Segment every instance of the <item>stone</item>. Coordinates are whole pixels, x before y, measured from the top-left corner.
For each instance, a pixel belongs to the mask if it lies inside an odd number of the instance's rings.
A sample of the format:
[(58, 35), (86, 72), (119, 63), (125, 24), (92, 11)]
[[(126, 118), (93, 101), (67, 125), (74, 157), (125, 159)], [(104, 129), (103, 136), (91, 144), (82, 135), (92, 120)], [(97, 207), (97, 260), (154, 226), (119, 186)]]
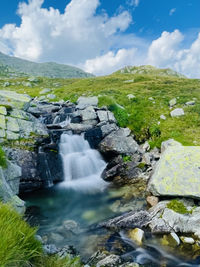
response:
[(169, 101), (169, 106), (172, 107), (176, 105), (177, 103), (177, 102), (176, 98), (174, 98)]
[(153, 174), (150, 180), (148, 185), (148, 189), (153, 195), (158, 196), (179, 196), (195, 198), (200, 198), (200, 182), (199, 178), (200, 172), (200, 147), (186, 147), (178, 145), (169, 147), (165, 150), (156, 166)]
[(0, 115), (0, 128), (5, 129), (6, 129), (6, 123), (5, 116), (4, 115)]
[(64, 127), (64, 129), (73, 131), (75, 133), (79, 133), (87, 131), (93, 128), (93, 126), (92, 125), (84, 124), (75, 123), (72, 123), (68, 124), (68, 125)]
[(147, 140), (142, 146), (142, 148), (145, 152), (150, 150), (150, 146)]
[(4, 105), (8, 105), (14, 108), (27, 110), (30, 104), (31, 98), (30, 96), (23, 94), (19, 94), (13, 91), (8, 91), (0, 90), (0, 104)]
[(171, 235), (170, 236), (174, 241), (177, 247), (178, 246), (180, 245), (180, 240), (177, 234), (173, 232), (169, 234)]
[(155, 99), (152, 97), (147, 98), (151, 101), (153, 101)]
[(55, 99), (56, 97), (56, 95), (54, 94), (48, 94), (47, 97), (49, 99)]
[(19, 131), (19, 127), (18, 120), (16, 118), (8, 117), (7, 118), (7, 130), (10, 131), (18, 133)]
[(5, 138), (6, 134), (6, 133), (4, 129), (0, 129), (0, 138)]
[(85, 109), (81, 111), (80, 112), (80, 116), (81, 116), (83, 121), (91, 120), (95, 120), (97, 117), (96, 113), (93, 107), (91, 106), (90, 106)]
[(154, 196), (149, 196), (146, 198), (147, 204), (151, 207), (153, 207), (157, 205), (159, 201), (159, 198)]
[(96, 267), (114, 267), (118, 266), (121, 262), (121, 260), (119, 256), (117, 255), (112, 255), (112, 254), (108, 256), (98, 262), (97, 261)]
[(108, 119), (108, 120), (111, 124), (112, 122), (115, 123), (117, 122), (115, 117), (113, 113), (111, 111), (107, 111)]
[(4, 106), (0, 106), (0, 114), (5, 115), (7, 115), (7, 110)]
[(139, 228), (136, 228), (132, 230), (129, 230), (128, 235), (130, 239), (138, 245), (141, 246), (144, 238), (144, 231)]
[(160, 115), (160, 119), (165, 120), (166, 120), (166, 116), (164, 115)]
[(14, 110), (10, 111), (10, 117), (17, 118), (25, 120), (29, 120), (32, 119), (32, 115), (22, 110), (16, 109), (12, 109)]
[(37, 77), (33, 77), (33, 76), (29, 78), (28, 79), (29, 82), (34, 82), (35, 83), (39, 82), (39, 79)]
[(58, 248), (53, 244), (46, 244), (48, 245), (44, 245), (43, 248), (44, 252), (49, 255), (53, 255), (59, 252)]
[(189, 244), (193, 245), (195, 242), (195, 240), (191, 237), (187, 237), (181, 236), (180, 238), (183, 243), (185, 244)]
[(107, 123), (108, 119), (108, 116), (107, 111), (99, 110), (98, 112), (97, 110), (97, 115), (99, 119), (100, 122), (106, 121)]
[(161, 153), (163, 153), (168, 147), (175, 146), (182, 146), (181, 143), (178, 142), (173, 139), (170, 139), (161, 143)]
[(133, 211), (126, 213), (122, 215), (109, 220), (105, 222), (100, 223), (99, 226), (102, 227), (109, 229), (115, 230), (128, 229), (138, 228), (143, 229), (141, 228), (148, 226), (151, 221), (151, 216), (149, 212), (141, 210), (142, 211)]
[(77, 109), (84, 109), (89, 106), (97, 106), (98, 104), (98, 97), (94, 96), (92, 97), (79, 97), (77, 101)]
[(178, 108), (170, 112), (171, 117), (179, 117), (184, 115), (185, 114), (183, 109), (182, 108)]
[(7, 130), (6, 133), (6, 139), (9, 140), (18, 140), (20, 137), (21, 136), (17, 133), (12, 132)]
[(133, 154), (138, 150), (139, 146), (130, 134), (130, 130), (127, 128), (120, 128), (119, 130), (115, 131), (112, 132), (103, 139), (99, 145), (99, 148), (101, 152), (105, 154), (107, 153), (116, 155), (119, 154)]
[(112, 124), (108, 123), (106, 124), (102, 126), (101, 125), (102, 136), (104, 137), (111, 133), (112, 132), (118, 130), (119, 128), (116, 124), (112, 123), (110, 123)]
[(127, 97), (129, 100), (136, 98), (136, 96), (132, 94), (128, 94)]
[(134, 81), (134, 79), (130, 79), (132, 80), (127, 80), (123, 82), (125, 83), (133, 83)]
[(42, 94), (50, 93), (52, 90), (48, 88), (43, 88), (45, 89), (41, 90), (39, 94), (43, 95)]
[(7, 161), (7, 168), (5, 169), (3, 169), (3, 173), (6, 180), (10, 186), (11, 189), (14, 194), (18, 194), (19, 192), (19, 188), (20, 180), (22, 173), (21, 167), (16, 164), (13, 163), (9, 161)]
[(194, 101), (189, 101), (185, 103), (185, 105), (190, 106), (194, 106), (195, 105), (195, 101), (193, 100)]

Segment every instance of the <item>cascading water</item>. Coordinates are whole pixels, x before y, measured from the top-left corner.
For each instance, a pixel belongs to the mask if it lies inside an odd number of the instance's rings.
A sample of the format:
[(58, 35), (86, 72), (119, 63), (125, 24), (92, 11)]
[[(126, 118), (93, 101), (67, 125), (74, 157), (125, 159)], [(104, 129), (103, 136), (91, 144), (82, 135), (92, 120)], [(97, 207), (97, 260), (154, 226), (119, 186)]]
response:
[(107, 184), (101, 177), (102, 172), (106, 166), (106, 164), (97, 150), (91, 149), (89, 144), (82, 135), (75, 135), (63, 133), (60, 139), (60, 153), (62, 158), (64, 171), (64, 181), (59, 185), (61, 186), (83, 191), (92, 191), (101, 190), (105, 188)]

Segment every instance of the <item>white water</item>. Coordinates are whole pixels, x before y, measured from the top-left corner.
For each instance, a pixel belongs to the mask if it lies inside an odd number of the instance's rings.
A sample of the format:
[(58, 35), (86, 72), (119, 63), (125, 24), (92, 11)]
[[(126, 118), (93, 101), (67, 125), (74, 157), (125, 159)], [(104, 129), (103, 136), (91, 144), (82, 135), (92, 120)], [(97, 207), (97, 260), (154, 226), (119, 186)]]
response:
[(64, 133), (61, 136), (59, 148), (62, 159), (64, 172), (64, 182), (61, 183), (60, 186), (70, 188), (77, 190), (86, 191), (100, 191), (104, 189), (107, 184), (101, 177), (102, 172), (106, 166), (105, 162), (98, 151), (90, 148), (89, 143), (85, 140), (83, 136), (79, 135), (71, 135)]

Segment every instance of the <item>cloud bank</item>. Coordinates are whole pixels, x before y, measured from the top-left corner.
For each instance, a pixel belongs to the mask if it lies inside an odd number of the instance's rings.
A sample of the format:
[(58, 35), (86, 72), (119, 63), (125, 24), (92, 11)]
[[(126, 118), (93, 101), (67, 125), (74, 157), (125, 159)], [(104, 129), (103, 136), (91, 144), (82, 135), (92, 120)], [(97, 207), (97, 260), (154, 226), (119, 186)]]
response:
[[(6, 24), (0, 31), (0, 50), (4, 53), (30, 60), (41, 62), (48, 61), (55, 61), (61, 63), (69, 64), (81, 67), (85, 70), (98, 75), (108, 74), (126, 65), (132, 65), (151, 64), (160, 67), (170, 67), (191, 77), (196, 77), (200, 78), (200, 41), (200, 33), (189, 47), (184, 47), (184, 38), (187, 38), (179, 30), (175, 30), (171, 33), (164, 31), (158, 39), (149, 41), (139, 38), (133, 34), (127, 34), (126, 31), (134, 20), (128, 11), (122, 11), (116, 15), (110, 17), (104, 12), (96, 14), (96, 10), (100, 5), (100, 0), (72, 0), (66, 7), (63, 13), (52, 7), (48, 9), (42, 7), (44, 0), (29, 0), (28, 3), (21, 3), (18, 9), (18, 13), (21, 19), (21, 24), (17, 26), (13, 24)], [(138, 0), (129, 0), (129, 5), (136, 7), (140, 4)]]

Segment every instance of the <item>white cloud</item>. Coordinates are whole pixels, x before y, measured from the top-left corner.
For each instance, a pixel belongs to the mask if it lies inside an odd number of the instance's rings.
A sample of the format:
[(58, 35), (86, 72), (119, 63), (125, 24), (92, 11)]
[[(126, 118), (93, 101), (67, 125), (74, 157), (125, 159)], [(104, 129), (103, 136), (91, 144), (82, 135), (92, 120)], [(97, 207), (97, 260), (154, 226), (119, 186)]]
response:
[(127, 4), (131, 6), (136, 7), (139, 5), (140, 1), (141, 0), (127, 0)]
[(197, 39), (191, 44), (189, 48), (183, 47), (183, 42), (185, 37), (179, 30), (175, 30), (175, 31), (171, 33), (167, 32), (163, 32), (160, 38), (153, 41), (148, 50), (148, 56), (147, 63), (154, 65), (158, 67), (168, 68), (168, 67), (178, 71), (190, 77), (200, 78), (200, 33), (198, 35)]
[(176, 12), (176, 8), (172, 8), (169, 12), (170, 17), (171, 16)]
[[(164, 31), (158, 39), (151, 41), (139, 38), (133, 34), (124, 33), (128, 28), (132, 22), (132, 18), (129, 12), (123, 10), (117, 15), (110, 17), (104, 12), (96, 14), (96, 11), (100, 4), (100, 0), (72, 0), (66, 7), (63, 13), (56, 9), (52, 8), (47, 9), (42, 7), (44, 0), (29, 0), (29, 3), (21, 3), (18, 9), (18, 13), (21, 18), (21, 24), (17, 26), (13, 24), (6, 24), (0, 31), (0, 50), (4, 53), (31, 60), (40, 62), (49, 61), (74, 65), (84, 68), (85, 70), (99, 75), (108, 74), (126, 65), (136, 65), (151, 64), (158, 67), (170, 67), (191, 77), (195, 77), (200, 78), (200, 33), (189, 47), (185, 46), (187, 42), (183, 42), (185, 37), (178, 29), (171, 33)], [(139, 5), (139, 0), (130, 0), (129, 3), (136, 7)]]
[(43, 0), (29, 0), (28, 4), (23, 2), (19, 6), (18, 13), (21, 18), (21, 23), (19, 27), (13, 24), (6, 24), (0, 31), (0, 40), (1, 46), (8, 47), (15, 56), (37, 61), (52, 61), (50, 60), (71, 64), (77, 64), (102, 53), (107, 53), (113, 44), (112, 39), (121, 32), (126, 31), (132, 20), (131, 15), (126, 10), (117, 15), (110, 18), (104, 13), (97, 15), (96, 10), (99, 5), (99, 0), (73, 0), (67, 5), (63, 14), (61, 14), (59, 10), (52, 8), (48, 9), (42, 8)]
[(126, 65), (131, 65), (136, 64), (136, 56), (137, 50), (138, 49), (135, 48), (131, 49), (121, 49), (119, 50), (115, 53), (110, 51), (102, 56), (97, 57), (93, 59), (87, 60), (83, 67), (87, 72), (93, 73), (97, 75), (102, 75), (113, 72), (121, 68)]

